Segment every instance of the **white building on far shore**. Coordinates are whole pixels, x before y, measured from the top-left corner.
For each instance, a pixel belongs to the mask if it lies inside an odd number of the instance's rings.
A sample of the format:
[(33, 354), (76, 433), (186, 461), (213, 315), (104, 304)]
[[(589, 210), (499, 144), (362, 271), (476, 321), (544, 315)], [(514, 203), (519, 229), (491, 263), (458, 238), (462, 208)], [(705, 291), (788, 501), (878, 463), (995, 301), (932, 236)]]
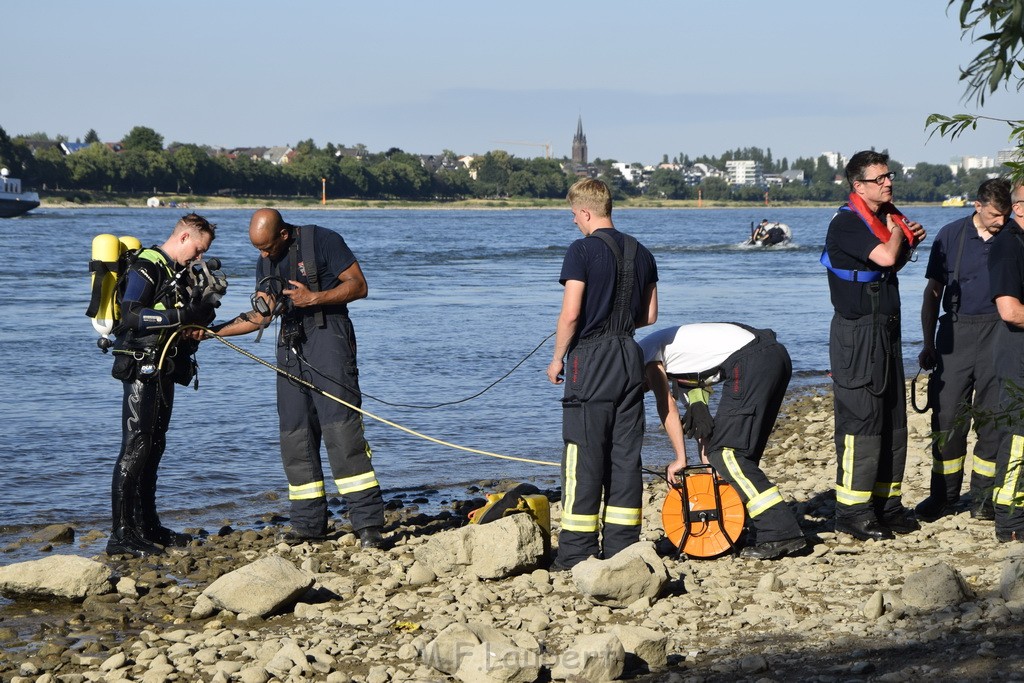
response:
[(829, 151), (823, 151), (821, 154), (826, 160), (830, 167), (842, 171), (844, 170), (847, 163), (848, 163), (848, 159), (839, 152)]
[(1018, 162), (1022, 160), (1022, 151), (1018, 148), (1007, 148), (998, 151), (996, 157), (996, 165), (1004, 165), (1008, 162)]
[(752, 185), (761, 186), (765, 184), (763, 174), (763, 167), (761, 163), (753, 160), (732, 160), (726, 162), (726, 172), (729, 182), (734, 185)]

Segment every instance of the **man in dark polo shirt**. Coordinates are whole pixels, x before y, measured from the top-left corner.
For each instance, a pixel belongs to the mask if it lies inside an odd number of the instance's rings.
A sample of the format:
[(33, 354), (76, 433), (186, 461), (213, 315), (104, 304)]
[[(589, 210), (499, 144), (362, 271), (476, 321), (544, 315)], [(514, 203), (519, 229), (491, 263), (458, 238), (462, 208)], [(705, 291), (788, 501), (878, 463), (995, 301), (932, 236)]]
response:
[[(931, 249), (921, 312), (924, 346), (918, 360), (923, 369), (935, 369), (929, 383), (929, 404), (932, 410), (931, 427), (933, 433), (930, 495), (916, 507), (917, 518), (930, 522), (953, 513), (959, 499), (963, 478), (971, 410), (992, 411), (998, 406), (998, 383), (995, 376), (996, 332), (1002, 324), (989, 290), (988, 263), (990, 249), (1010, 210), (1010, 184), (1006, 179), (988, 179), (979, 186), (973, 214), (950, 223), (940, 230)], [(974, 424), (977, 438), (973, 454), (970, 513), (973, 518), (993, 520), (992, 490), (999, 431), (993, 420), (983, 420)], [(939, 316), (940, 301), (944, 312)]]
[(1022, 399), (1024, 388), (1024, 230), (1024, 185), (1014, 184), (1011, 195), (1012, 217), (994, 239), (989, 258), (989, 273), (991, 293), (1002, 322), (997, 331), (996, 345), (1000, 356), (995, 368), (1000, 390), (1000, 407), (1011, 421), (1003, 429), (997, 454), (994, 492), (995, 534), (999, 542), (1024, 541), (1024, 421)]
[(852, 157), (845, 169), (851, 191), (847, 205), (840, 207), (829, 226), (821, 262), (827, 267), (831, 300), (835, 310), (830, 329), (830, 361), (834, 392), (835, 440), (837, 451), (836, 509), (835, 530), (862, 540), (892, 539), (894, 533), (906, 533), (920, 528), (911, 509), (903, 508), (901, 496), (907, 444), (906, 401), (901, 344), (899, 283), (896, 274), (907, 262), (913, 249), (926, 235), (921, 224), (908, 220), (891, 204), (894, 173), (889, 171), (887, 154), (863, 150)]
[(565, 256), (560, 276), (565, 291), (557, 324), (553, 358), (546, 371), (550, 382), (564, 385), (563, 411), (562, 516), (555, 570), (568, 569), (591, 556), (607, 559), (640, 539), (642, 494), (641, 451), (644, 429), (643, 354), (633, 337), (636, 328), (657, 322), (657, 268), (652, 254), (632, 237), (616, 230), (611, 220), (612, 202), (608, 187), (601, 180), (585, 179), (576, 182), (567, 193), (574, 221), (584, 236), (571, 244)]

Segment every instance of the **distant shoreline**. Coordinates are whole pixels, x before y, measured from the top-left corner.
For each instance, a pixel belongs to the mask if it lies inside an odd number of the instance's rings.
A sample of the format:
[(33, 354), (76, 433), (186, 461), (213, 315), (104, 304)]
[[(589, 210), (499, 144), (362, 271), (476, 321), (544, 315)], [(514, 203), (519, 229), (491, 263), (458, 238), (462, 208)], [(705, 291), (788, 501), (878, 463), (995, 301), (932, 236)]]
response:
[[(252, 210), (267, 206), (286, 209), (333, 210), (345, 211), (358, 210), (495, 210), (566, 209), (565, 199), (472, 199), (452, 201), (420, 201), (329, 199), (325, 204), (309, 198), (294, 199), (280, 198), (231, 198), (202, 196), (184, 197), (168, 197), (160, 207), (151, 207), (155, 211), (172, 209), (215, 210), (227, 209)], [(706, 201), (699, 204), (697, 200), (657, 200), (640, 198), (616, 201), (615, 210), (644, 209), (738, 209), (761, 210), (768, 213), (778, 209), (833, 208), (837, 205), (832, 202), (777, 203), (766, 206), (759, 203), (731, 201)], [(88, 202), (83, 203), (43, 197), (40, 208), (80, 209), (103, 208), (147, 208), (145, 198), (132, 198), (123, 200)], [(900, 206), (937, 206), (937, 203), (901, 203)]]

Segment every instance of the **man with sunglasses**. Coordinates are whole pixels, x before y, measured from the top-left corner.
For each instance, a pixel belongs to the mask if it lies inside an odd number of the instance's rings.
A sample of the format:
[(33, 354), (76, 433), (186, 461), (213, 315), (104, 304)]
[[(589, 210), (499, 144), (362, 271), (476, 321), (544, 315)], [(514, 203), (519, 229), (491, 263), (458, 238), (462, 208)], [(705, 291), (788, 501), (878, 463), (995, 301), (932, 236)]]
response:
[[(919, 365), (926, 370), (935, 368), (928, 385), (933, 435), (930, 495), (915, 507), (918, 518), (929, 523), (955, 512), (963, 481), (968, 432), (971, 427), (971, 409), (992, 412), (998, 405), (998, 382), (995, 375), (996, 337), (1001, 321), (990, 295), (988, 261), (992, 246), (1010, 211), (1010, 184), (1005, 178), (985, 180), (979, 187), (973, 213), (942, 227), (932, 246), (926, 272), (927, 279), (921, 311), (924, 347), (919, 357)], [(970, 516), (976, 519), (993, 520), (992, 491), (999, 431), (994, 421), (983, 419), (974, 423), (977, 438), (973, 454)]]
[(360, 413), (326, 396), (324, 391), (359, 409), (361, 403), (356, 360), (356, 338), (346, 305), (367, 295), (367, 284), (358, 261), (339, 233), (316, 225), (298, 226), (287, 224), (276, 209), (260, 209), (253, 214), (248, 231), (251, 243), (261, 253), (256, 266), (257, 288), (252, 310), (215, 329), (220, 336), (232, 336), (260, 330), (279, 314), (282, 320), (277, 352), (278, 368), (315, 385), (319, 392), (280, 374), (276, 382), (282, 459), (289, 486), (292, 530), (284, 539), (289, 542), (320, 541), (328, 536), (326, 489), (320, 457), (321, 438), (325, 443), (335, 484), (349, 506), (349, 519), (362, 547), (381, 548), (385, 545), (380, 531), (384, 522), (382, 493), (370, 460), (371, 450), (365, 439)]
[(1011, 192), (1012, 217), (994, 239), (988, 262), (991, 294), (1002, 322), (997, 329), (996, 343), (1000, 356), (996, 371), (999, 387), (1000, 414), (1007, 422), (1003, 428), (996, 458), (994, 495), (995, 535), (998, 542), (1024, 541), (1024, 416), (1023, 396), (1024, 388), (1024, 229), (1024, 184), (1017, 182)]
[(913, 248), (925, 238), (925, 230), (919, 223), (906, 219), (892, 204), (894, 172), (888, 169), (888, 154), (863, 150), (852, 156), (845, 170), (851, 192), (847, 203), (839, 209), (830, 223), (821, 260), (826, 269), (834, 313), (830, 330), (830, 360), (834, 394), (835, 436), (837, 462), (835, 530), (865, 541), (889, 539), (920, 528), (913, 512), (902, 505), (901, 490), (907, 447), (906, 394), (902, 360), (899, 282), (896, 273), (909, 261)]

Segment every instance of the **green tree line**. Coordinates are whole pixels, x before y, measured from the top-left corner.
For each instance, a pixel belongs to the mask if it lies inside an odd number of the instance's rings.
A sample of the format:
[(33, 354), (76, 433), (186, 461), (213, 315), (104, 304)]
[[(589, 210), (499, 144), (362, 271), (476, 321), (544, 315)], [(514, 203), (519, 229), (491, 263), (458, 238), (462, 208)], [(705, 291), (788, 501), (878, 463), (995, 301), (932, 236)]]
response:
[(140, 194), (162, 193), (212, 195), (319, 197), (323, 188), (330, 198), (349, 198), (438, 200), (502, 196), (564, 198), (570, 181), (557, 160), (520, 159), (498, 149), (476, 158), (469, 169), (458, 164), (454, 153), (446, 150), (433, 164), (425, 164), (420, 157), (395, 148), (372, 154), (360, 146), (343, 155), (334, 143), (319, 148), (312, 139), (297, 143), (288, 163), (276, 164), (244, 154), (231, 155), (190, 143), (172, 143), (165, 148), (163, 138), (153, 130), (142, 126), (133, 128), (119, 143), (119, 151), (99, 141), (93, 130), (86, 136), (89, 146), (67, 155), (59, 147), (61, 140), (38, 134), (10, 138), (0, 127), (0, 160), (27, 184), (50, 192), (81, 191)]

